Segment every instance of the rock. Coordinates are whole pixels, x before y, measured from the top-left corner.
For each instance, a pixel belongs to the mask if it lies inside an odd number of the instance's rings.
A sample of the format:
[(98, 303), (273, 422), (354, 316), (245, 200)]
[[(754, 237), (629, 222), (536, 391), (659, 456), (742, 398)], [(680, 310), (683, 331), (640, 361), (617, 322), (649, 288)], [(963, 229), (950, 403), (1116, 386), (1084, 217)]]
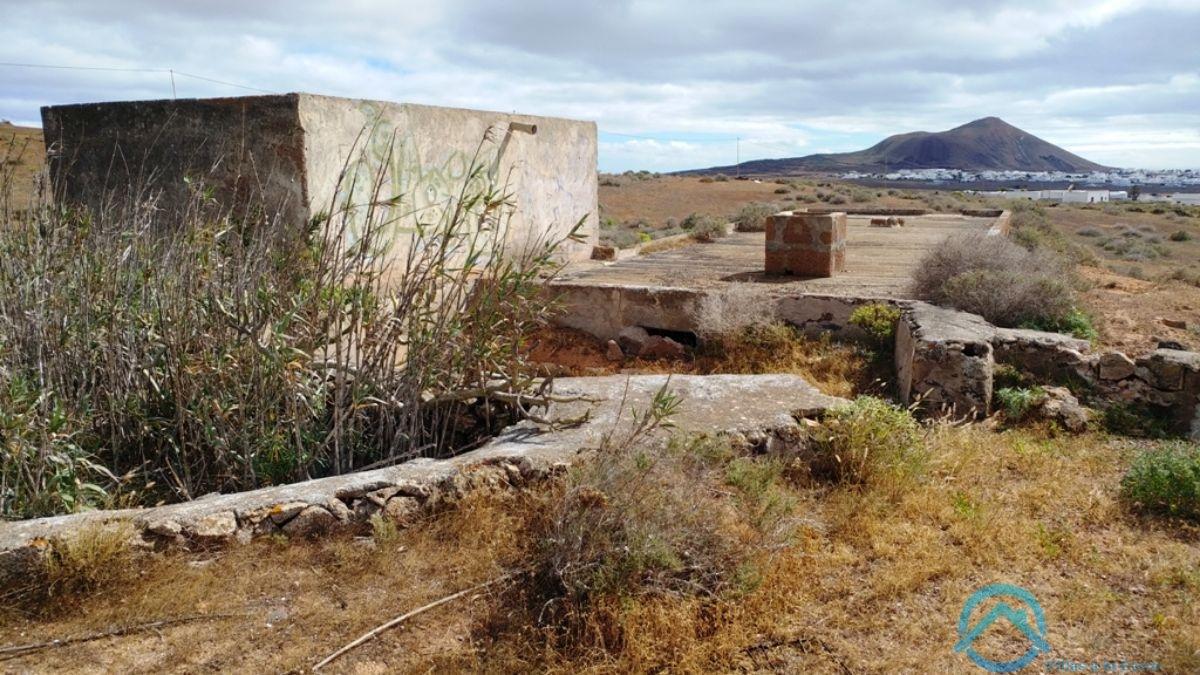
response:
[(186, 528), (191, 537), (200, 543), (211, 544), (226, 543), (236, 535), (238, 526), (234, 512), (224, 511), (201, 518)]
[(174, 539), (182, 535), (182, 526), (175, 520), (168, 519), (151, 522), (144, 528), (150, 533), (158, 536), (170, 539)]
[(1137, 365), (1146, 369), (1152, 378), (1149, 383), (1157, 389), (1168, 391), (1178, 391), (1183, 389), (1188, 375), (1200, 373), (1200, 354), (1181, 350), (1161, 348), (1138, 359)]
[(612, 246), (602, 245), (595, 245), (592, 250), (591, 259), (595, 260), (608, 261), (616, 259), (616, 248)]
[(1121, 352), (1109, 352), (1100, 356), (1098, 363), (1098, 375), (1101, 380), (1112, 381), (1122, 380), (1135, 374), (1136, 366), (1134, 361)]
[(1165, 318), (1159, 319), (1163, 325), (1172, 328), (1186, 330), (1188, 326), (1187, 320)]
[(668, 337), (663, 336), (652, 335), (647, 340), (639, 354), (640, 357), (648, 359), (679, 359), (685, 357), (686, 351), (684, 346)]
[(291, 536), (310, 536), (327, 531), (338, 522), (336, 517), (322, 506), (308, 506), (282, 527), (283, 532)]
[(322, 504), (339, 522), (348, 522), (353, 519), (353, 512), (347, 504), (335, 497), (331, 497)]
[(624, 361), (625, 355), (617, 341), (613, 340), (608, 340), (606, 348), (606, 358), (610, 361), (615, 362)]
[(421, 503), (415, 498), (404, 496), (397, 496), (389, 499), (384, 509), (384, 513), (388, 518), (401, 525), (407, 525), (412, 523), (420, 513), (421, 507)]
[(1080, 404), (1077, 398), (1066, 387), (1044, 387), (1046, 396), (1038, 406), (1038, 415), (1042, 418), (1056, 422), (1069, 431), (1076, 433), (1086, 430), (1090, 417), (1088, 410)]
[(624, 354), (633, 357), (640, 355), (642, 350), (650, 336), (648, 332), (643, 328), (639, 326), (630, 326), (621, 330), (617, 338), (617, 342)]
[(296, 516), (306, 508), (308, 504), (301, 502), (290, 502), (276, 505), (270, 509), (269, 517), (274, 524), (281, 526)]
[(1186, 351), (1187, 347), (1181, 343), (1171, 340), (1158, 340), (1157, 345), (1157, 349), (1161, 349), (1181, 351)]

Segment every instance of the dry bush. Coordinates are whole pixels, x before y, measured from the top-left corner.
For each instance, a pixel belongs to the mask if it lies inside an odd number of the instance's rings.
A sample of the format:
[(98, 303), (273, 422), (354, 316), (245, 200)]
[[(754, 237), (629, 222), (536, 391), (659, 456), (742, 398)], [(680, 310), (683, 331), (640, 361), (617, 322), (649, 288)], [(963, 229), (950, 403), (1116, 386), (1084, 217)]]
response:
[(1070, 268), (1061, 258), (1047, 251), (1026, 249), (1003, 237), (972, 233), (948, 238), (927, 254), (915, 271), (912, 292), (920, 299), (980, 315), (996, 325), (1011, 327), (1026, 325), (1051, 325), (1067, 321), (1077, 303)]
[(112, 592), (128, 582), (135, 576), (134, 557), (134, 528), (124, 521), (88, 526), (46, 541), (40, 550), (41, 563), (15, 577), (4, 578), (0, 590), (0, 606), (44, 616), (66, 611), (96, 592)]
[(487, 153), (496, 145), (485, 137), (466, 176), (439, 207), (413, 212), (407, 196), (388, 193), (390, 183), (369, 167), (391, 163), (361, 148), (350, 154), (328, 211), (315, 217), (307, 230), (264, 216), (278, 210), (258, 199), (241, 209), (222, 209), (199, 179), (191, 181), (195, 197), (175, 213), (160, 210), (152, 185), (117, 196), (109, 207), (86, 211), (45, 205), (19, 212), (0, 201), (0, 443), (7, 456), (0, 470), (0, 512), (6, 517), (28, 517), (108, 505), (121, 498), (154, 503), (352, 471), (368, 465), (454, 452), (537, 404), (537, 383), (518, 346), (553, 310), (541, 282), (559, 268), (555, 253), (562, 240), (540, 237), (510, 244), (509, 224), (514, 208), (502, 179), (488, 173)]
[(703, 339), (734, 335), (746, 328), (771, 325), (777, 322), (776, 299), (759, 285), (743, 282), (729, 284), (719, 290), (704, 294), (695, 305), (692, 317), (698, 335)]
[(707, 215), (690, 214), (681, 224), (681, 228), (689, 232), (692, 238), (699, 242), (710, 243), (729, 234), (729, 226), (725, 219)]
[(777, 204), (754, 202), (742, 207), (733, 218), (736, 230), (740, 232), (760, 232), (765, 231), (767, 218), (779, 212), (780, 208)]
[(772, 457), (738, 457), (724, 439), (675, 437), (663, 448), (644, 442), (617, 444), (601, 449), (597, 456), (572, 472), (565, 486), (553, 493), (543, 524), (534, 534), (539, 543), (533, 554), (534, 583), (525, 600), (541, 632), (542, 649), (563, 658), (587, 658), (602, 652), (620, 655), (637, 641), (638, 607), (651, 608), (660, 602), (693, 599), (716, 610), (754, 591), (764, 578), (762, 566), (774, 551), (786, 542), (795, 523), (791, 515), (795, 502), (782, 479), (783, 463)]

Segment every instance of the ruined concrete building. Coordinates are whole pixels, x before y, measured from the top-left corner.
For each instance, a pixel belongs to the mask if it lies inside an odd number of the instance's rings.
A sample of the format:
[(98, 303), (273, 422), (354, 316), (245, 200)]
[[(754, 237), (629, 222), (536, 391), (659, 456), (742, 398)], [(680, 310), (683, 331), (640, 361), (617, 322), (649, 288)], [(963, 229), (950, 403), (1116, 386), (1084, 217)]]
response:
[(383, 197), (401, 195), (409, 219), (449, 201), (474, 167), (483, 167), (492, 178), (505, 185), (517, 204), (509, 237), (564, 233), (582, 219), (584, 241), (565, 245), (568, 259), (587, 258), (597, 237), (597, 134), (594, 122), (293, 93), (229, 98), (119, 102), (54, 106), (41, 109), (53, 181), (60, 199), (97, 208), (110, 200), (155, 195), (165, 217), (182, 209), (197, 189), (204, 189), (226, 209), (246, 208), (251, 198), (285, 223), (301, 226), (317, 214), (335, 211), (334, 194), (354, 189), (361, 197), (377, 182)]

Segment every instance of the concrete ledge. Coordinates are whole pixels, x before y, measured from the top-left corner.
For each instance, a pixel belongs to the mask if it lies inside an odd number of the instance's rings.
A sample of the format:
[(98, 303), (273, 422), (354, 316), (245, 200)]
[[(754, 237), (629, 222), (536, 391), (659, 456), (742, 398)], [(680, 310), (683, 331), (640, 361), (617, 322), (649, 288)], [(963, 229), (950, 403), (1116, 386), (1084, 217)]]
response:
[(1011, 214), (1008, 210), (1004, 210), (997, 216), (995, 221), (988, 231), (988, 236), (1009, 236), (1011, 229)]
[(929, 412), (946, 412), (958, 416), (977, 416), (989, 414), (991, 405), (994, 359), (991, 341), (996, 329), (979, 316), (918, 302), (913, 304), (902, 316), (896, 330), (894, 359), (896, 368), (898, 390), (902, 401), (907, 403), (919, 401), (922, 408)]
[[(130, 529), (134, 544), (141, 547), (204, 547), (225, 545), (271, 534), (302, 536), (361, 525), (379, 512), (405, 526), (420, 514), (452, 503), (470, 491), (516, 487), (565, 469), (585, 451), (599, 447), (606, 434), (624, 434), (632, 424), (630, 409), (645, 409), (654, 395), (668, 380), (668, 375), (558, 379), (555, 394), (597, 399), (552, 405), (548, 417), (564, 419), (589, 414), (583, 425), (551, 432), (527, 422), (508, 428), (484, 447), (447, 460), (417, 459), (392, 467), (231, 494), (211, 495), (189, 502), (152, 508), (99, 511), (0, 524), (0, 582), (28, 570), (51, 540), (88, 527), (122, 526)], [(816, 416), (844, 400), (822, 394), (801, 378), (791, 375), (670, 376), (669, 388), (683, 399), (674, 421), (679, 429), (689, 432), (733, 435), (752, 443), (771, 443), (773, 438), (796, 438), (797, 418)]]

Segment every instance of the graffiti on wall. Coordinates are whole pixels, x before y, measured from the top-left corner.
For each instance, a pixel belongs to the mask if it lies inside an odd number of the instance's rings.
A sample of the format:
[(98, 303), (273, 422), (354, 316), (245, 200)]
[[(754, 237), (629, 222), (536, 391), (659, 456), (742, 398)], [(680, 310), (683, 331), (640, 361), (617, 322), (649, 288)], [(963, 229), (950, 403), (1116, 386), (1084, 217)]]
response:
[(419, 224), (434, 224), (446, 216), (462, 193), (484, 190), (493, 179), (506, 144), (480, 138), (478, 146), (469, 148), (457, 147), (452, 143), (433, 147), (434, 139), (417, 139), (409, 125), (399, 128), (395, 117), (391, 116), (378, 104), (367, 102), (359, 108), (368, 122), (340, 186), (343, 206), (351, 215), (351, 236), (356, 239), (369, 213), (374, 224), (387, 223), (385, 240), (392, 244), (399, 236), (416, 234)]

